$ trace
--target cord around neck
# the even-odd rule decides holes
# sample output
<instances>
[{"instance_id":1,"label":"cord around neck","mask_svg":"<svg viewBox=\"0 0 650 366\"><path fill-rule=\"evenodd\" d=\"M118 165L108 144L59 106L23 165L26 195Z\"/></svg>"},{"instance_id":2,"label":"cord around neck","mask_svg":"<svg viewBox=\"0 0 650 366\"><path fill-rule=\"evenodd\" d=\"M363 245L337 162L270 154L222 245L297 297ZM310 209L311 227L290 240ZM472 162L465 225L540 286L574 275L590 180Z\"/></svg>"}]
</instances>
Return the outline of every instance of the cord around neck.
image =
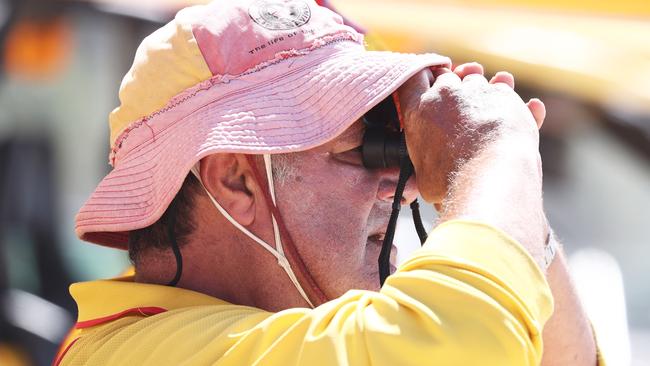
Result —
<instances>
[{"instance_id":1,"label":"cord around neck","mask_svg":"<svg viewBox=\"0 0 650 366\"><path fill-rule=\"evenodd\" d=\"M275 197L273 185L272 169L270 156L265 157L265 165L267 172L267 178L271 183L267 186L266 181L257 168L254 160L251 155L247 155L255 177L263 189L265 199L271 210L275 243L275 248L264 241L236 221L218 202L206 188L200 177L200 166L198 162L191 171L197 178L213 204L224 217L235 227L267 251L274 256L302 297L312 308L327 301L324 295L311 276L296 251L293 242L287 232L278 209L275 205ZM285 249L294 264L296 263L300 274L307 279L308 285L312 286L312 291L315 295L313 300L308 296L294 272L290 262L285 253ZM286 245L283 245L282 237L285 236Z\"/></svg>"}]
</instances>

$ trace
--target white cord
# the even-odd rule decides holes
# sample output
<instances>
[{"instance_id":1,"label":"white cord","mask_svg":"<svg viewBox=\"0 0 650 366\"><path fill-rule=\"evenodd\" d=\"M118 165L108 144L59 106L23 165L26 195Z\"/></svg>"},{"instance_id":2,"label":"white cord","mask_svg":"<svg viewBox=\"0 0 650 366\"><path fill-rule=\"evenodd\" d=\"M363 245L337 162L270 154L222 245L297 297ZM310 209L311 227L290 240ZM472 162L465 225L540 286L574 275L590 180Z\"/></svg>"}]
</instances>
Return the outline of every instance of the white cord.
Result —
<instances>
[{"instance_id":1,"label":"white cord","mask_svg":"<svg viewBox=\"0 0 650 366\"><path fill-rule=\"evenodd\" d=\"M313 304L309 299L294 273L284 253L279 230L275 217L271 214L272 218L275 242L277 250L269 245L235 220L217 201L206 188L200 177L200 163L197 163L191 170L200 183L206 193L214 205L223 216L238 229L273 255L278 260L278 264L282 267L304 300L313 308ZM267 172L267 177L272 200L274 205L276 204L272 173L272 168L270 155L264 154L265 167Z\"/></svg>"},{"instance_id":2,"label":"white cord","mask_svg":"<svg viewBox=\"0 0 650 366\"><path fill-rule=\"evenodd\" d=\"M272 163L270 154L264 154L263 156L265 165L266 173L267 180L269 185L269 189L273 205L277 207L275 196L274 186L274 182L272 174ZM274 237L276 245L276 248L280 254L284 257L285 255L283 250L283 246L281 241L281 237L277 222L273 214L272 215L272 220L274 231Z\"/></svg>"}]
</instances>

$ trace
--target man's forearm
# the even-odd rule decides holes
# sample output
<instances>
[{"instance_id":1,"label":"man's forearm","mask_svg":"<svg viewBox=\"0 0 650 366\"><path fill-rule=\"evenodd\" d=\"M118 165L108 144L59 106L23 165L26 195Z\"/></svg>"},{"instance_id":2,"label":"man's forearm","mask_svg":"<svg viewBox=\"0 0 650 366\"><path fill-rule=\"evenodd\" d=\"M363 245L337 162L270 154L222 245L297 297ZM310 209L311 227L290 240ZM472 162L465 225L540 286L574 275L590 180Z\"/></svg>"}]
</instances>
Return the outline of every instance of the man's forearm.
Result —
<instances>
[{"instance_id":1,"label":"man's forearm","mask_svg":"<svg viewBox=\"0 0 650 366\"><path fill-rule=\"evenodd\" d=\"M524 246L541 268L544 262L544 245L548 229L543 210L541 187L541 176L538 165L538 156L535 150L514 139L493 144L482 151L460 169L453 182L441 216L442 220L462 218L482 221L501 229L513 237Z\"/></svg>"},{"instance_id":2,"label":"man's forearm","mask_svg":"<svg viewBox=\"0 0 650 366\"><path fill-rule=\"evenodd\" d=\"M529 149L519 149L516 143L509 146L505 143L483 151L461 169L455 181L443 214L441 219L466 218L480 220L500 228L512 236L524 246L543 270L545 237L548 229L546 220L544 216L541 195L541 177L538 176L536 157L529 156ZM547 271L547 280L553 294L555 305L554 313L545 326L544 335L544 357L542 362L544 366L566 365L579 366L596 364L596 350L590 325L584 312L570 278L563 255L559 253Z\"/></svg>"},{"instance_id":3,"label":"man's forearm","mask_svg":"<svg viewBox=\"0 0 650 366\"><path fill-rule=\"evenodd\" d=\"M597 364L597 353L591 326L584 312L575 288L572 283L563 253L560 250L547 272L547 280L554 296L554 312L544 328L543 338L544 342L544 353L542 361L542 366L570 365L575 366L592 366Z\"/></svg>"},{"instance_id":4,"label":"man's forearm","mask_svg":"<svg viewBox=\"0 0 650 366\"><path fill-rule=\"evenodd\" d=\"M539 140L538 129L543 122L545 111L540 101L524 104L512 89L515 80L488 81L482 75L482 68L474 67L474 71L437 69L428 75L420 74L410 79L400 91L400 103L404 110L406 139L409 152L415 168L418 187L423 198L429 202L442 203L441 221L464 219L483 222L500 229L521 244L536 263L541 271L534 270L536 276L541 277L546 270L546 243L550 229L543 209L541 163L538 150ZM555 337L547 338L547 364L575 365L582 361L589 365L595 354L592 336L562 258L556 259L548 274L548 281L558 304L558 311L546 330ZM521 262L526 262L530 270L530 261L523 257ZM525 275L520 268L514 276ZM543 290L548 294L549 287L543 284ZM572 355L565 358L569 350ZM545 317L539 325L545 324Z\"/></svg>"}]
</instances>

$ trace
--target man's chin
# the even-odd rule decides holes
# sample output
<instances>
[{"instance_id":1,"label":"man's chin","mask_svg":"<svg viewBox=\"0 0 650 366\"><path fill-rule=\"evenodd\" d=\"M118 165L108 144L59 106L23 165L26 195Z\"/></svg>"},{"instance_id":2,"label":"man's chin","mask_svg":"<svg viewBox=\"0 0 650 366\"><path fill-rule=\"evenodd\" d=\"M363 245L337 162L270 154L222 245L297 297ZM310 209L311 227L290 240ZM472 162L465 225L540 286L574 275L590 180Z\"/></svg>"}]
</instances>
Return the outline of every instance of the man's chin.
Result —
<instances>
[{"instance_id":1,"label":"man's chin","mask_svg":"<svg viewBox=\"0 0 650 366\"><path fill-rule=\"evenodd\" d=\"M371 256L371 258L375 258L375 261L378 260L381 250L383 243L383 238L377 238L372 236L367 238L367 255ZM397 248L394 243L391 248L391 253L389 265L390 265L390 274L395 273L397 268L396 264L397 256ZM376 276L378 282L379 280L379 270L377 266L376 271Z\"/></svg>"},{"instance_id":2,"label":"man's chin","mask_svg":"<svg viewBox=\"0 0 650 366\"><path fill-rule=\"evenodd\" d=\"M379 291L381 287L380 286L380 279L378 267L375 265L372 269L368 271L365 277L363 285L359 287L359 289L373 291ZM391 275L396 272L397 267L392 264L390 266L390 273Z\"/></svg>"}]
</instances>

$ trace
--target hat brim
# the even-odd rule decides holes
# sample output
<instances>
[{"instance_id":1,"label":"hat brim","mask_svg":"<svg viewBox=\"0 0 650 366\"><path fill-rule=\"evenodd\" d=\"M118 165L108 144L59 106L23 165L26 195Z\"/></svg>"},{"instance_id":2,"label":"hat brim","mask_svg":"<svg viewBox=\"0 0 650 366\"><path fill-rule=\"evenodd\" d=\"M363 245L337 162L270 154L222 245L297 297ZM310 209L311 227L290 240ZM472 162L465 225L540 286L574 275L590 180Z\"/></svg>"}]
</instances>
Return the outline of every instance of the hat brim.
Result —
<instances>
[{"instance_id":1,"label":"hat brim","mask_svg":"<svg viewBox=\"0 0 650 366\"><path fill-rule=\"evenodd\" d=\"M272 154L303 151L323 144L337 136L416 73L427 67L451 65L448 58L434 54L413 55L390 52L365 51L362 47L334 44L313 51L306 55L287 59L230 80L222 78L180 95L166 108L139 122L128 133L115 155L114 168L101 182L76 217L76 233L83 240L115 248L126 249L128 245L128 232L149 226L160 218L180 188L192 166L203 157L216 153Z\"/></svg>"}]
</instances>

